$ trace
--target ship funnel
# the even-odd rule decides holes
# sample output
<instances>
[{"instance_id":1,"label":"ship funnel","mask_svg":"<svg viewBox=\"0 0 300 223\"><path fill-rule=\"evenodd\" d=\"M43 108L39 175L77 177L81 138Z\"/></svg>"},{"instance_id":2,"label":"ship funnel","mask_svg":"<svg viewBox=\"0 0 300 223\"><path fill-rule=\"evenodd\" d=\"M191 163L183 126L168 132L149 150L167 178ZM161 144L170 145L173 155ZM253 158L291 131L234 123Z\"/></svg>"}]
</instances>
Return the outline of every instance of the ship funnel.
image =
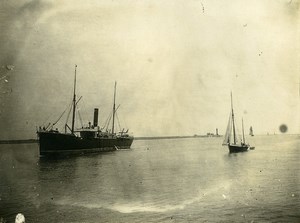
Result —
<instances>
[{"instance_id":1,"label":"ship funnel","mask_svg":"<svg viewBox=\"0 0 300 223\"><path fill-rule=\"evenodd\" d=\"M96 127L98 126L98 108L94 108L94 117L93 126Z\"/></svg>"}]
</instances>

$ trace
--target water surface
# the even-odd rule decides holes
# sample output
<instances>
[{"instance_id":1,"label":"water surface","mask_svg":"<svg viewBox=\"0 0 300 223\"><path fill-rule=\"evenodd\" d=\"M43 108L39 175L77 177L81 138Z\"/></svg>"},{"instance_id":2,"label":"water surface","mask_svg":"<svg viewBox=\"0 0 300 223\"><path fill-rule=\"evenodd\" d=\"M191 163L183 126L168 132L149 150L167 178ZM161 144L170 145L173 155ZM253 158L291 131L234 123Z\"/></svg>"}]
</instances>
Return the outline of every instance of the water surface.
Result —
<instances>
[{"instance_id":1,"label":"water surface","mask_svg":"<svg viewBox=\"0 0 300 223\"><path fill-rule=\"evenodd\" d=\"M131 150L119 151L58 159L43 159L38 157L38 144L0 145L0 215L6 222L13 222L17 213L24 213L27 222L187 222L300 222L300 192L299 137L286 135L271 136L257 136L249 138L251 144L255 145L256 149L243 153L229 154L227 148L221 146L222 138L159 139L155 140L135 140Z\"/></svg>"}]
</instances>

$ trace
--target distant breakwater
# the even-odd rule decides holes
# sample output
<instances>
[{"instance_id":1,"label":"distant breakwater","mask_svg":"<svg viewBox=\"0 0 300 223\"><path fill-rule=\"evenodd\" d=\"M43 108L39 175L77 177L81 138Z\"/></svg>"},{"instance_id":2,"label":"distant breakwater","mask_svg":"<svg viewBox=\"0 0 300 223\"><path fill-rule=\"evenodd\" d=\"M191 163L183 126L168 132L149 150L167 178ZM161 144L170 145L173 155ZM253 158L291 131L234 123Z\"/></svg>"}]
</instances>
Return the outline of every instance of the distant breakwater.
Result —
<instances>
[{"instance_id":1,"label":"distant breakwater","mask_svg":"<svg viewBox=\"0 0 300 223\"><path fill-rule=\"evenodd\" d=\"M169 139L186 138L200 138L217 137L223 137L220 135L197 135L193 136L163 136L147 137L136 137L133 139L138 140L147 140L164 139Z\"/></svg>"},{"instance_id":2,"label":"distant breakwater","mask_svg":"<svg viewBox=\"0 0 300 223\"><path fill-rule=\"evenodd\" d=\"M189 138L195 138L212 137L221 137L221 135L197 135L193 136L163 136L145 137L136 137L133 139L138 140L147 140L164 139L172 139ZM17 140L0 140L0 144L18 144L33 143L37 143L38 141L38 139L21 139Z\"/></svg>"},{"instance_id":3,"label":"distant breakwater","mask_svg":"<svg viewBox=\"0 0 300 223\"><path fill-rule=\"evenodd\" d=\"M24 139L20 140L0 140L0 144L17 144L32 143L36 143L39 141L36 139Z\"/></svg>"}]
</instances>

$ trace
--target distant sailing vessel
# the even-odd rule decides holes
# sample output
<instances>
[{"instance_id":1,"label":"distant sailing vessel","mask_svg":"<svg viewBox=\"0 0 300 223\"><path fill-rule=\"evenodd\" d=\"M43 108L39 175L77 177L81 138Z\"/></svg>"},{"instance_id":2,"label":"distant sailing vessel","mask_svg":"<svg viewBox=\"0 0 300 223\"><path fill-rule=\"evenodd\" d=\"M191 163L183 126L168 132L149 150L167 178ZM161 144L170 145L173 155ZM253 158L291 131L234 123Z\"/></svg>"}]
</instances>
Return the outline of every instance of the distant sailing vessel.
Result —
<instances>
[{"instance_id":1,"label":"distant sailing vessel","mask_svg":"<svg viewBox=\"0 0 300 223\"><path fill-rule=\"evenodd\" d=\"M64 133L52 129L54 125L48 130L49 126L44 128L39 127L37 133L39 141L39 150L41 156L62 154L66 155L70 154L94 152L101 152L112 151L120 149L129 149L132 143L134 138L128 134L128 130L126 131L122 130L120 133L115 133L114 129L116 109L115 105L116 91L116 82L114 89L114 96L112 116L112 128L111 132L107 131L102 131L98 125L98 110L96 107L94 110L94 120L92 126L90 122L88 127L83 127L80 129L75 130L75 116L76 106L80 99L76 100L76 72L77 64L75 68L74 91L72 105L72 124L70 128L66 122L65 129Z\"/></svg>"},{"instance_id":2,"label":"distant sailing vessel","mask_svg":"<svg viewBox=\"0 0 300 223\"><path fill-rule=\"evenodd\" d=\"M249 134L250 136L254 136L253 131L253 129L251 125L250 127Z\"/></svg>"},{"instance_id":3,"label":"distant sailing vessel","mask_svg":"<svg viewBox=\"0 0 300 223\"><path fill-rule=\"evenodd\" d=\"M227 145L230 153L242 152L247 151L250 147L250 145L245 143L244 130L243 119L242 122L242 128L243 138L241 142L239 143L237 139L236 129L235 124L233 107L232 98L232 92L231 95L231 111L228 123L224 140L222 145Z\"/></svg>"}]
</instances>

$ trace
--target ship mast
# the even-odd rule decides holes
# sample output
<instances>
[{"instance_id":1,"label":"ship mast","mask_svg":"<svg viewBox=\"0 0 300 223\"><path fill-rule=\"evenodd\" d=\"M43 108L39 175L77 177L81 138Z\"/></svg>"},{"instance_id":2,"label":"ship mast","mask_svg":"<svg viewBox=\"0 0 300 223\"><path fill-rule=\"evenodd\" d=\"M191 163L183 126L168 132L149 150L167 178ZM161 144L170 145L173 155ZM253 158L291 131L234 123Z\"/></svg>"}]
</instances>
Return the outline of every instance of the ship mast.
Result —
<instances>
[{"instance_id":1,"label":"ship mast","mask_svg":"<svg viewBox=\"0 0 300 223\"><path fill-rule=\"evenodd\" d=\"M116 109L115 108L115 104L116 90L116 86L117 82L115 80L114 92L114 96L113 109L113 113L112 128L112 136L114 133L114 128L115 114Z\"/></svg>"},{"instance_id":2,"label":"ship mast","mask_svg":"<svg viewBox=\"0 0 300 223\"><path fill-rule=\"evenodd\" d=\"M243 117L242 119L242 124L243 138L243 142L245 145L245 141L244 130Z\"/></svg>"},{"instance_id":3,"label":"ship mast","mask_svg":"<svg viewBox=\"0 0 300 223\"><path fill-rule=\"evenodd\" d=\"M233 134L234 144L236 144L236 134L235 130L234 117L233 107L232 96L232 91L231 94L231 103L232 117L233 130Z\"/></svg>"},{"instance_id":4,"label":"ship mast","mask_svg":"<svg viewBox=\"0 0 300 223\"><path fill-rule=\"evenodd\" d=\"M72 119L72 123L71 132L73 135L74 131L75 117L76 103L76 71L77 65L75 65L75 71L74 86L73 101L73 108Z\"/></svg>"}]
</instances>

